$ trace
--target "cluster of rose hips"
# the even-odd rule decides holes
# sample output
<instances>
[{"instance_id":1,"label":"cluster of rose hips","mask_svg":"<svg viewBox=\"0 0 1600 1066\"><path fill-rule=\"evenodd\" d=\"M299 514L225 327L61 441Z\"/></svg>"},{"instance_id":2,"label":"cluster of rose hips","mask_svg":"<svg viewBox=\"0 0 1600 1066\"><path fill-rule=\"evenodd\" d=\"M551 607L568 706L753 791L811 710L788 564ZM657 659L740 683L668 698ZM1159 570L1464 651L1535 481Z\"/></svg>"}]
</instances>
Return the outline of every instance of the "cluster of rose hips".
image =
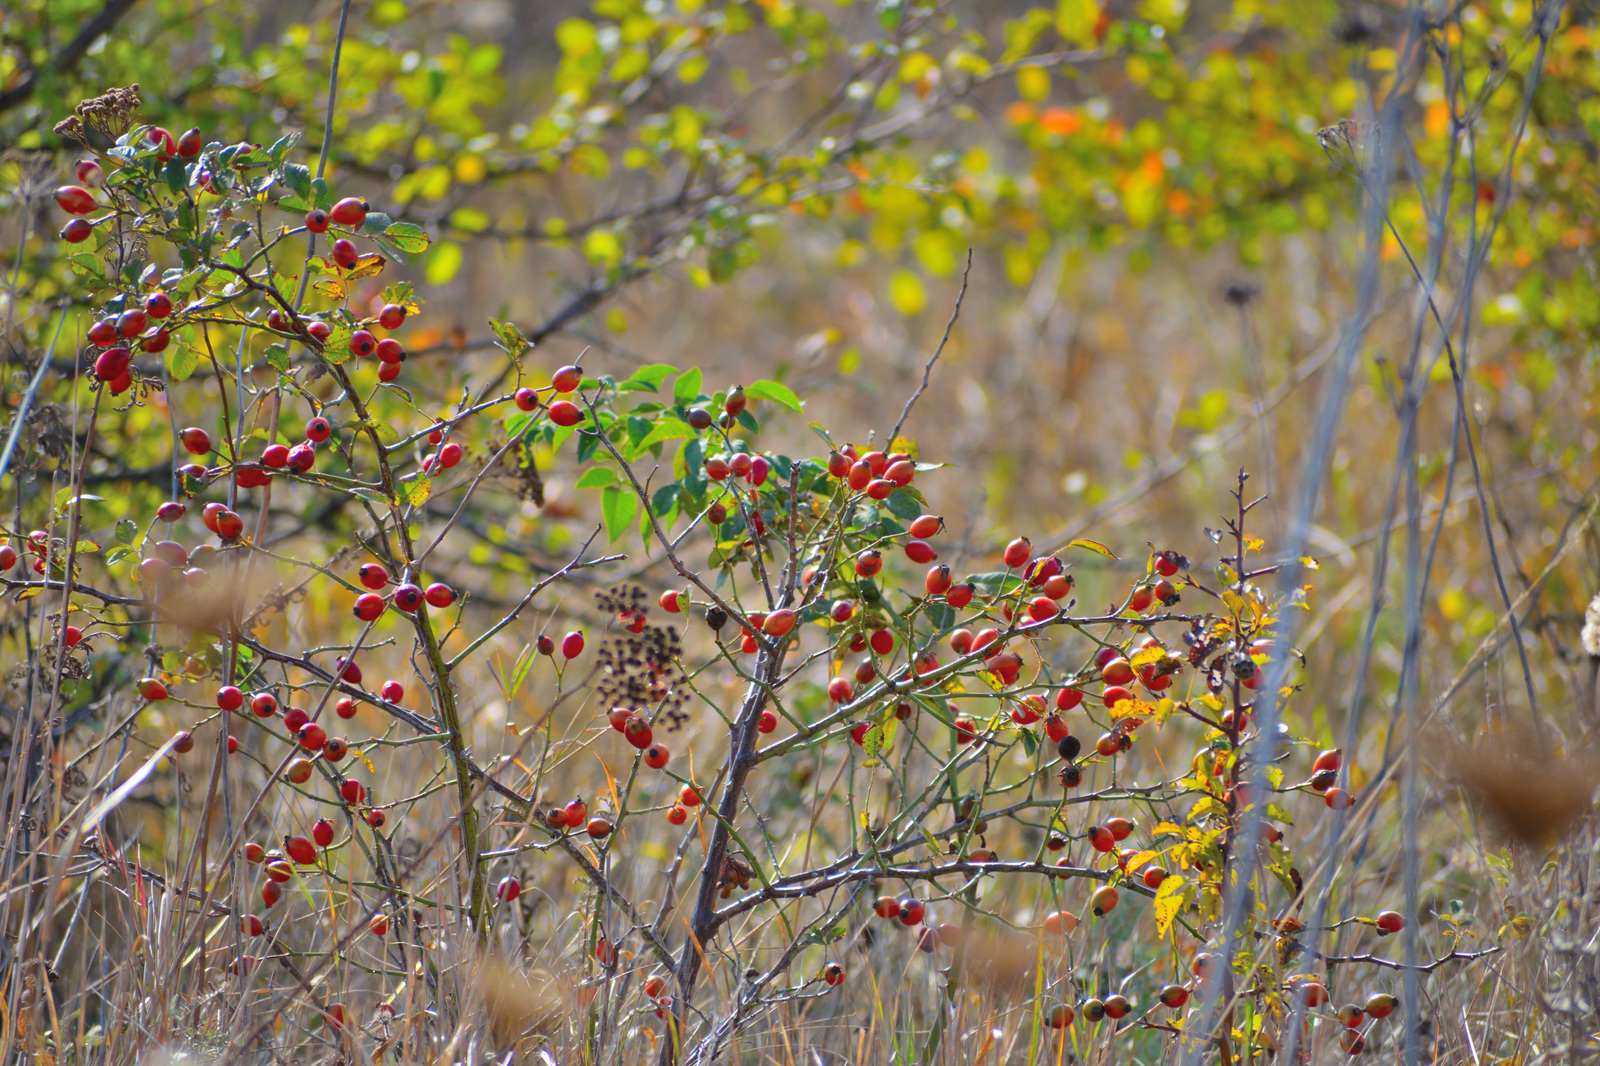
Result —
<instances>
[{"instance_id":1,"label":"cluster of rose hips","mask_svg":"<svg viewBox=\"0 0 1600 1066\"><path fill-rule=\"evenodd\" d=\"M1046 1024L1055 1029L1061 1029L1070 1026L1078 1016L1093 1024L1105 1018L1120 1020L1132 1012L1134 1006L1125 996L1114 994L1104 998L1090 997L1080 1002L1075 1010L1071 1004L1058 1003L1051 1006L1045 1013Z\"/></svg>"},{"instance_id":2,"label":"cluster of rose hips","mask_svg":"<svg viewBox=\"0 0 1600 1066\"><path fill-rule=\"evenodd\" d=\"M887 499L896 489L911 485L916 471L914 461L907 454L872 451L859 454L853 446L848 444L830 453L826 462L829 475L845 482L852 491L864 492L869 499L880 500ZM915 562L930 562L932 557L918 559L908 544L907 554ZM913 532L912 537L918 537L919 533Z\"/></svg>"},{"instance_id":3,"label":"cluster of rose hips","mask_svg":"<svg viewBox=\"0 0 1600 1066\"><path fill-rule=\"evenodd\" d=\"M147 294L141 302L134 294L116 297L106 316L93 323L87 333L87 340L99 350L94 366L95 379L106 384L113 395L120 395L132 386L132 352L130 346L136 344L142 352L154 354L162 352L170 345L171 331L165 322L173 313L175 307L166 291L157 290Z\"/></svg>"},{"instance_id":4,"label":"cluster of rose hips","mask_svg":"<svg viewBox=\"0 0 1600 1066\"><path fill-rule=\"evenodd\" d=\"M1342 1049L1352 1056L1363 1053L1366 1046L1366 1036L1360 1030L1367 1019L1380 1020L1392 1014L1399 1004L1398 998L1390 993L1379 992L1371 994L1362 1005L1347 1004L1338 1009L1336 1016L1344 1027L1339 1034L1339 1042Z\"/></svg>"},{"instance_id":5,"label":"cluster of rose hips","mask_svg":"<svg viewBox=\"0 0 1600 1066\"><path fill-rule=\"evenodd\" d=\"M367 562L358 568L357 577L362 586L370 590L357 596L351 612L361 621L373 622L382 615L387 605L385 598L379 594L392 580L388 569L378 562ZM409 580L396 584L389 600L397 610L407 614L415 613L424 603L437 609L447 608L455 602L455 591L444 582L433 582L425 588Z\"/></svg>"},{"instance_id":6,"label":"cluster of rose hips","mask_svg":"<svg viewBox=\"0 0 1600 1066\"><path fill-rule=\"evenodd\" d=\"M636 710L618 706L607 713L608 722L613 729L623 734L628 743L643 751L645 761L651 768L660 769L666 766L670 758L670 751L665 745L655 740L651 726L647 718Z\"/></svg>"},{"instance_id":7,"label":"cluster of rose hips","mask_svg":"<svg viewBox=\"0 0 1600 1066\"><path fill-rule=\"evenodd\" d=\"M81 185L58 187L54 198L65 213L75 216L60 231L60 238L68 244L80 243L88 239L98 221L82 217L93 213L99 206L89 189L100 187L105 174L97 161L85 157L75 163L75 174ZM203 137L198 129L190 129L175 139L165 128L151 126L144 134L144 142L154 150L157 158L164 162L173 158L194 159L203 150ZM214 192L209 174L202 170L197 177L199 184Z\"/></svg>"},{"instance_id":8,"label":"cluster of rose hips","mask_svg":"<svg viewBox=\"0 0 1600 1066\"><path fill-rule=\"evenodd\" d=\"M1390 1016L1399 1004L1398 998L1388 992L1371 993L1363 1005L1348 1004L1336 1010L1335 1015L1343 1027L1338 1035L1341 1049L1353 1056L1365 1051L1366 1039L1359 1030L1368 1019L1377 1020ZM1328 990L1323 982L1307 976L1295 976L1285 982L1284 991L1305 1007L1313 1010L1326 1006L1330 1001ZM1201 952L1196 955L1191 966L1196 985L1202 988L1220 974L1223 961L1221 956L1211 952ZM1168 1007L1178 1007L1188 1000L1189 992L1184 986L1172 985L1163 990L1160 998Z\"/></svg>"},{"instance_id":9,"label":"cluster of rose hips","mask_svg":"<svg viewBox=\"0 0 1600 1066\"><path fill-rule=\"evenodd\" d=\"M562 427L576 426L582 419L584 413L573 400L553 399L547 406L547 415L555 425ZM558 369L552 377L552 388L556 394L574 394L582 384L583 370L575 365L567 365ZM514 402L521 411L532 412L538 410L541 405L537 390L530 387L522 387L514 394Z\"/></svg>"},{"instance_id":10,"label":"cluster of rose hips","mask_svg":"<svg viewBox=\"0 0 1600 1066\"><path fill-rule=\"evenodd\" d=\"M674 999L671 995L665 994L666 978L658 974L650 977L645 981L644 989L646 996L656 1004L654 1011L657 1018L664 1019L673 1007Z\"/></svg>"},{"instance_id":11,"label":"cluster of rose hips","mask_svg":"<svg viewBox=\"0 0 1600 1066\"><path fill-rule=\"evenodd\" d=\"M1354 796L1346 789L1335 787L1342 761L1341 751L1335 749L1322 751L1313 763L1312 774L1308 783L1310 788L1317 792L1324 794L1325 804L1329 809L1340 810L1350 807L1354 802Z\"/></svg>"},{"instance_id":12,"label":"cluster of rose hips","mask_svg":"<svg viewBox=\"0 0 1600 1066\"><path fill-rule=\"evenodd\" d=\"M564 805L547 807L540 815L545 827L558 834L573 830L582 830L595 839L603 839L609 836L613 828L613 822L607 811L602 810L592 814L582 797L576 797ZM520 885L514 877L508 877L501 885L512 894L499 896L504 901L515 899L520 890Z\"/></svg>"},{"instance_id":13,"label":"cluster of rose hips","mask_svg":"<svg viewBox=\"0 0 1600 1066\"><path fill-rule=\"evenodd\" d=\"M49 533L43 530L32 530L24 542L24 551L33 556L32 569L39 574L44 574L54 564L53 547ZM0 541L0 573L8 571L18 563L19 555L9 541ZM56 547L64 543L58 540Z\"/></svg>"},{"instance_id":14,"label":"cluster of rose hips","mask_svg":"<svg viewBox=\"0 0 1600 1066\"><path fill-rule=\"evenodd\" d=\"M295 875L295 866L314 867L318 862L320 849L328 849L333 845L336 834L334 824L324 817L313 824L310 838L299 835L285 835L282 849L267 849L257 842L247 842L244 847L244 858L248 864L263 867L264 876L260 890L260 899L269 909L282 898L284 885ZM241 917L241 927L246 936L262 936L266 925L259 916L248 914Z\"/></svg>"},{"instance_id":15,"label":"cluster of rose hips","mask_svg":"<svg viewBox=\"0 0 1600 1066\"><path fill-rule=\"evenodd\" d=\"M960 946L964 936L963 929L951 923L929 924L927 904L913 896L896 897L885 895L877 898L874 904L874 911L879 918L896 922L901 926L917 929L917 950L930 954L942 945L947 945L953 948Z\"/></svg>"},{"instance_id":16,"label":"cluster of rose hips","mask_svg":"<svg viewBox=\"0 0 1600 1066\"><path fill-rule=\"evenodd\" d=\"M404 346L392 336L379 337L373 331L374 327L389 331L397 330L407 319L408 311L403 304L385 303L372 315L356 322L348 342L350 353L359 358L375 357L379 363L379 381L394 382L407 356ZM333 326L325 319L316 315L303 316L272 308L267 315L264 323L268 329L288 337L310 336L324 343L332 334ZM353 243L342 239L335 243L336 250L341 246L349 246L351 256L355 254Z\"/></svg>"},{"instance_id":17,"label":"cluster of rose hips","mask_svg":"<svg viewBox=\"0 0 1600 1066\"><path fill-rule=\"evenodd\" d=\"M543 812L542 817L547 827L558 833L570 829L577 829L585 827L589 821L588 807L581 797L576 797L563 806L551 806Z\"/></svg>"}]
</instances>

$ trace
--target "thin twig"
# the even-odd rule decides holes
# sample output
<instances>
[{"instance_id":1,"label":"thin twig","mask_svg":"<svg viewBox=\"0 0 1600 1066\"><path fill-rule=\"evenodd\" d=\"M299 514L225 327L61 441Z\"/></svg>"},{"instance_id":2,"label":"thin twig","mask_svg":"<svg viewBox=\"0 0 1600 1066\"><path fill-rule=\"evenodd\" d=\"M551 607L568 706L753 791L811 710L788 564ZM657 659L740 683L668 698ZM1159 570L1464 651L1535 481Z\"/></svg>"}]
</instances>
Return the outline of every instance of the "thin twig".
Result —
<instances>
[{"instance_id":1,"label":"thin twig","mask_svg":"<svg viewBox=\"0 0 1600 1066\"><path fill-rule=\"evenodd\" d=\"M942 353L951 334L952 329L959 316L967 289L973 254L972 248L969 247L960 287L950 316L937 347L925 365L920 385L907 401L889 437L890 443L899 437L901 429L908 418L914 404L929 386L932 369Z\"/></svg>"}]
</instances>

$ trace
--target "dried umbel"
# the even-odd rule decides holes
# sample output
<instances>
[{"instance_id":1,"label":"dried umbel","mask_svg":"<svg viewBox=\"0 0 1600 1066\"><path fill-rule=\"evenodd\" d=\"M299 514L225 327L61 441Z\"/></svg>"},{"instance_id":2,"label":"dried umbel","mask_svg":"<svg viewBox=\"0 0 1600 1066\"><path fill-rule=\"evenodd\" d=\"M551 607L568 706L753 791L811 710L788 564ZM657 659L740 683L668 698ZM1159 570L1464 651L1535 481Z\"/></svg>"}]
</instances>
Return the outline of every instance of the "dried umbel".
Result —
<instances>
[{"instance_id":1,"label":"dried umbel","mask_svg":"<svg viewBox=\"0 0 1600 1066\"><path fill-rule=\"evenodd\" d=\"M86 143L85 126L113 140L125 134L132 125L133 116L140 106L139 85L136 83L127 87L114 87L99 96L86 99L76 106L74 115L56 125L54 130L57 134Z\"/></svg>"},{"instance_id":2,"label":"dried umbel","mask_svg":"<svg viewBox=\"0 0 1600 1066\"><path fill-rule=\"evenodd\" d=\"M678 662L682 652L681 638L676 627L648 624L649 593L637 585L617 585L595 594L599 609L617 618L620 625L603 640L597 656L601 675L596 691L604 705L649 710L652 721L676 730L688 717L680 710L686 697L677 684L681 679Z\"/></svg>"}]
</instances>

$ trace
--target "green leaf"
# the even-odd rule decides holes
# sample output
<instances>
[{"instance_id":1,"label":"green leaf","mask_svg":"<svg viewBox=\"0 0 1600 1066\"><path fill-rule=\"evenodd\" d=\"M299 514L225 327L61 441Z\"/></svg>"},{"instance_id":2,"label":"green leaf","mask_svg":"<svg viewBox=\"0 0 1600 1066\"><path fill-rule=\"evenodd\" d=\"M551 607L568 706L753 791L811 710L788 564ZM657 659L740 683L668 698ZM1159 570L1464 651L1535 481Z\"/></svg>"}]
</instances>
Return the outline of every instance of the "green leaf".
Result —
<instances>
[{"instance_id":1,"label":"green leaf","mask_svg":"<svg viewBox=\"0 0 1600 1066\"><path fill-rule=\"evenodd\" d=\"M399 484L399 492L404 501L413 506L420 506L425 503L431 494L431 478L420 476L413 479L402 480Z\"/></svg>"},{"instance_id":2,"label":"green leaf","mask_svg":"<svg viewBox=\"0 0 1600 1066\"><path fill-rule=\"evenodd\" d=\"M311 195L312 180L310 170L302 164L288 164L283 169L281 177L283 182L302 199L309 199Z\"/></svg>"},{"instance_id":3,"label":"green leaf","mask_svg":"<svg viewBox=\"0 0 1600 1066\"><path fill-rule=\"evenodd\" d=\"M672 439L684 439L698 437L697 432L689 424L671 416L663 416L654 426L647 435L642 438L637 447L641 450L661 441Z\"/></svg>"},{"instance_id":4,"label":"green leaf","mask_svg":"<svg viewBox=\"0 0 1600 1066\"><path fill-rule=\"evenodd\" d=\"M1013 574L1002 571L995 571L970 575L966 580L975 585L987 595L997 595L1004 591L1014 590L1020 583L1020 578Z\"/></svg>"},{"instance_id":5,"label":"green leaf","mask_svg":"<svg viewBox=\"0 0 1600 1066\"><path fill-rule=\"evenodd\" d=\"M383 236L398 249L409 254L416 254L427 250L431 243L423 227L414 223L400 222L388 226L383 232ZM461 253L460 245L451 242L442 242L434 257L430 257L429 268L431 272L435 260L439 258L447 246L453 248L458 267ZM430 277L430 283L443 284L435 281Z\"/></svg>"},{"instance_id":6,"label":"green leaf","mask_svg":"<svg viewBox=\"0 0 1600 1066\"><path fill-rule=\"evenodd\" d=\"M917 495L907 488L898 488L884 501L888 510L896 516L910 521L915 519L923 513L924 508Z\"/></svg>"},{"instance_id":7,"label":"green leaf","mask_svg":"<svg viewBox=\"0 0 1600 1066\"><path fill-rule=\"evenodd\" d=\"M701 395L702 371L696 367L682 372L674 384L673 395L675 403L686 405L693 402Z\"/></svg>"},{"instance_id":8,"label":"green leaf","mask_svg":"<svg viewBox=\"0 0 1600 1066\"><path fill-rule=\"evenodd\" d=\"M891 709L886 712L886 720L869 728L863 739L863 750L869 759L877 759L889 748L893 741L898 723Z\"/></svg>"},{"instance_id":9,"label":"green leaf","mask_svg":"<svg viewBox=\"0 0 1600 1066\"><path fill-rule=\"evenodd\" d=\"M288 153L300 139L301 133L296 131L284 135L274 142L268 150L268 154L275 165L281 163Z\"/></svg>"},{"instance_id":10,"label":"green leaf","mask_svg":"<svg viewBox=\"0 0 1600 1066\"><path fill-rule=\"evenodd\" d=\"M312 208L311 204L297 196L291 195L286 195L277 200L277 207L281 210L288 212L301 214L308 213Z\"/></svg>"},{"instance_id":11,"label":"green leaf","mask_svg":"<svg viewBox=\"0 0 1600 1066\"><path fill-rule=\"evenodd\" d=\"M640 368L631 375L628 381L646 385L649 391L657 391L667 378L679 372L677 368L667 364L652 364Z\"/></svg>"},{"instance_id":12,"label":"green leaf","mask_svg":"<svg viewBox=\"0 0 1600 1066\"><path fill-rule=\"evenodd\" d=\"M592 467L583 473L574 486L579 489L592 488L603 488L617 483L618 479L617 474L608 467Z\"/></svg>"},{"instance_id":13,"label":"green leaf","mask_svg":"<svg viewBox=\"0 0 1600 1066\"><path fill-rule=\"evenodd\" d=\"M638 509L638 499L631 491L612 485L602 490L602 512L608 536L613 543L629 529Z\"/></svg>"},{"instance_id":14,"label":"green leaf","mask_svg":"<svg viewBox=\"0 0 1600 1066\"><path fill-rule=\"evenodd\" d=\"M681 491L680 486L675 482L657 488L651 495L651 510L658 515L665 515L676 505Z\"/></svg>"},{"instance_id":15,"label":"green leaf","mask_svg":"<svg viewBox=\"0 0 1600 1066\"><path fill-rule=\"evenodd\" d=\"M191 376L198 365L200 356L198 350L187 344L179 343L170 346L166 356L167 367L170 378L175 382L185 381Z\"/></svg>"},{"instance_id":16,"label":"green leaf","mask_svg":"<svg viewBox=\"0 0 1600 1066\"><path fill-rule=\"evenodd\" d=\"M351 359L350 342L353 331L346 324L338 323L333 326L329 336L324 342L322 354L331 364L339 365Z\"/></svg>"},{"instance_id":17,"label":"green leaf","mask_svg":"<svg viewBox=\"0 0 1600 1066\"><path fill-rule=\"evenodd\" d=\"M336 195L324 178L315 178L310 185L310 198L314 205L325 210L332 207L336 200Z\"/></svg>"},{"instance_id":18,"label":"green leaf","mask_svg":"<svg viewBox=\"0 0 1600 1066\"><path fill-rule=\"evenodd\" d=\"M67 261L70 268L78 275L93 279L102 284L106 283L103 265L98 255L86 252L69 255Z\"/></svg>"},{"instance_id":19,"label":"green leaf","mask_svg":"<svg viewBox=\"0 0 1600 1066\"><path fill-rule=\"evenodd\" d=\"M265 349L264 356L268 364L281 373L287 373L290 369L290 361L285 344L274 344Z\"/></svg>"},{"instance_id":20,"label":"green leaf","mask_svg":"<svg viewBox=\"0 0 1600 1066\"><path fill-rule=\"evenodd\" d=\"M780 404L797 413L801 412L802 408L801 402L794 392L781 383L770 380L760 380L746 387L745 392L748 397L764 399Z\"/></svg>"},{"instance_id":21,"label":"green leaf","mask_svg":"<svg viewBox=\"0 0 1600 1066\"><path fill-rule=\"evenodd\" d=\"M514 357L519 356L531 346L514 323L500 321L490 317L488 321L495 336L497 345L508 354Z\"/></svg>"},{"instance_id":22,"label":"green leaf","mask_svg":"<svg viewBox=\"0 0 1600 1066\"><path fill-rule=\"evenodd\" d=\"M137 523L128 518L118 522L115 527L114 535L117 542L124 545L131 545L137 532Z\"/></svg>"}]
</instances>

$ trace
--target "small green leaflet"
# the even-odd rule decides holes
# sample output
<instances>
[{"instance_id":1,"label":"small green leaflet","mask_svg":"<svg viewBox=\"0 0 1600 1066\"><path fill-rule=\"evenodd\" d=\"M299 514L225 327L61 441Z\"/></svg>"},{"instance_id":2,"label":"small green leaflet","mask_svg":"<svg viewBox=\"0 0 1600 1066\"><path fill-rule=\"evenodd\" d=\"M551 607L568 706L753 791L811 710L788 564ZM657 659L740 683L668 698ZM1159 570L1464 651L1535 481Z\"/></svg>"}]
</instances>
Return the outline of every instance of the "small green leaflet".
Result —
<instances>
[{"instance_id":1,"label":"small green leaflet","mask_svg":"<svg viewBox=\"0 0 1600 1066\"><path fill-rule=\"evenodd\" d=\"M351 358L350 345L352 330L346 325L340 323L333 326L330 334L324 342L322 355L331 363L336 365L344 363Z\"/></svg>"},{"instance_id":2,"label":"small green leaflet","mask_svg":"<svg viewBox=\"0 0 1600 1066\"><path fill-rule=\"evenodd\" d=\"M311 174L308 168L300 164L288 164L283 168L282 180L297 196L303 200L311 196L312 181ZM296 208L287 208L292 211Z\"/></svg>"},{"instance_id":3,"label":"small green leaflet","mask_svg":"<svg viewBox=\"0 0 1600 1066\"><path fill-rule=\"evenodd\" d=\"M797 413L801 412L803 406L795 393L786 386L778 382L770 380L759 380L744 388L748 397L764 399L780 404Z\"/></svg>"},{"instance_id":4,"label":"small green leaflet","mask_svg":"<svg viewBox=\"0 0 1600 1066\"><path fill-rule=\"evenodd\" d=\"M863 749L869 759L876 760L888 749L893 742L898 725L898 721L891 710L886 716L886 720L869 728L863 739Z\"/></svg>"},{"instance_id":5,"label":"small green leaflet","mask_svg":"<svg viewBox=\"0 0 1600 1066\"><path fill-rule=\"evenodd\" d=\"M591 488L603 488L616 483L618 479L614 471L606 467L592 467L583 473L576 483L575 487L580 489Z\"/></svg>"},{"instance_id":6,"label":"small green leaflet","mask_svg":"<svg viewBox=\"0 0 1600 1066\"><path fill-rule=\"evenodd\" d=\"M106 283L103 266L98 256L92 253L85 252L72 255L67 257L67 261L73 272L81 276L92 278L102 284Z\"/></svg>"},{"instance_id":7,"label":"small green leaflet","mask_svg":"<svg viewBox=\"0 0 1600 1066\"><path fill-rule=\"evenodd\" d=\"M637 513L638 501L632 492L617 485L611 485L602 490L602 513L608 536L613 543L628 531Z\"/></svg>"},{"instance_id":8,"label":"small green leaflet","mask_svg":"<svg viewBox=\"0 0 1600 1066\"><path fill-rule=\"evenodd\" d=\"M531 346L514 323L500 321L490 317L489 323L496 338L496 342L499 347L513 357L519 356Z\"/></svg>"},{"instance_id":9,"label":"small green leaflet","mask_svg":"<svg viewBox=\"0 0 1600 1066\"><path fill-rule=\"evenodd\" d=\"M679 404L687 404L696 400L701 394L702 374L700 368L696 367L683 372L674 384L673 395L674 401Z\"/></svg>"},{"instance_id":10,"label":"small green leaflet","mask_svg":"<svg viewBox=\"0 0 1600 1066\"><path fill-rule=\"evenodd\" d=\"M643 386L649 391L657 391L667 378L678 372L678 368L667 364L652 364L640 368L631 375L621 386L625 389L630 382Z\"/></svg>"},{"instance_id":11,"label":"small green leaflet","mask_svg":"<svg viewBox=\"0 0 1600 1066\"><path fill-rule=\"evenodd\" d=\"M407 503L413 506L420 506L425 503L431 494L431 479L426 477L419 477L413 480L405 480L399 483L400 494Z\"/></svg>"},{"instance_id":12,"label":"small green leaflet","mask_svg":"<svg viewBox=\"0 0 1600 1066\"><path fill-rule=\"evenodd\" d=\"M287 373L290 368L290 362L286 347L282 344L273 344L268 347L264 353L265 358L268 364L281 373Z\"/></svg>"},{"instance_id":13,"label":"small green leaflet","mask_svg":"<svg viewBox=\"0 0 1600 1066\"><path fill-rule=\"evenodd\" d=\"M399 222L389 225L383 232L383 237L403 253L416 254L427 250L431 243L424 228L414 223Z\"/></svg>"},{"instance_id":14,"label":"small green leaflet","mask_svg":"<svg viewBox=\"0 0 1600 1066\"><path fill-rule=\"evenodd\" d=\"M199 363L199 351L189 345L182 342L169 346L166 359L169 375L174 382L186 381L193 373Z\"/></svg>"},{"instance_id":15,"label":"small green leaflet","mask_svg":"<svg viewBox=\"0 0 1600 1066\"><path fill-rule=\"evenodd\" d=\"M637 450L642 450L664 440L694 438L698 436L697 432L687 423L669 415L660 419L646 436L642 438L637 446Z\"/></svg>"}]
</instances>

